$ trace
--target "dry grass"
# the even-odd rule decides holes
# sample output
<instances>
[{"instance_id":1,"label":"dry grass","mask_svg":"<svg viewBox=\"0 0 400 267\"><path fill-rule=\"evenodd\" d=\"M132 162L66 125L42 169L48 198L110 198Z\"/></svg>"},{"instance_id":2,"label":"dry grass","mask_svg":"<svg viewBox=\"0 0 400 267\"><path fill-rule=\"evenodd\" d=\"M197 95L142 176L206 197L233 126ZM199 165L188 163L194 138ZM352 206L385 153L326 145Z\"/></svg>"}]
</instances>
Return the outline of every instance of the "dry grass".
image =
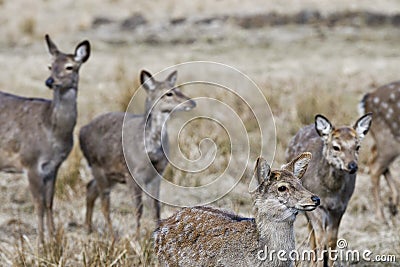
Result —
<instances>
[{"instance_id":1,"label":"dry grass","mask_svg":"<svg viewBox=\"0 0 400 267\"><path fill-rule=\"evenodd\" d=\"M389 13L400 11L397 1L365 1L361 2L304 0L289 6L280 1L256 2L233 1L230 5L225 1L182 2L174 1L137 1L135 5L125 0L111 0L100 4L93 0L78 2L73 8L64 1L43 1L34 5L29 1L1 1L0 19L3 23L0 32L5 38L0 41L0 90L22 95L49 98L51 93L42 84L47 77L46 66L48 60L42 36L48 31L61 49L70 52L77 42L86 38L92 42L92 55L87 64L82 67L78 102L79 116L76 131L98 114L114 110L125 110L138 85L138 69L148 69L153 73L172 65L190 60L211 60L234 66L249 75L262 89L274 114L277 132L277 147L274 162L275 168L284 162L284 152L290 139L303 125L312 123L315 114L321 113L337 124L350 124L358 118L357 103L362 94L379 85L398 79L399 43L398 29L393 27L368 28L299 26L269 27L246 31L238 28L221 28L216 24L211 25L224 32L223 39L212 39L214 32L192 44L170 43L148 45L135 40L141 37L141 32L125 32L123 42L110 42L118 29L91 28L92 18L102 15L121 20L136 12L141 12L150 22L162 22L161 35L167 35L168 28L164 22L171 18L205 16L212 14L255 12L262 6L264 10L292 13L305 8L315 8L322 11L366 9ZM112 193L112 220L119 237L115 242L109 237L100 208L96 205L94 217L95 234L88 235L83 226L85 207L85 185L91 179L91 175L76 143L74 149L60 170L56 186L55 215L58 230L55 239L41 248L36 245L36 217L30 197L26 178L18 175L4 175L0 181L0 201L5 204L0 207L0 266L157 266L152 246L151 235L153 224L145 215L144 227L137 241L128 189L122 185L116 186ZM361 171L357 181L356 190L344 217L339 236L347 239L352 249L372 249L375 253L395 254L400 257L399 217L392 218L388 227L371 216L374 209L370 192L370 182L367 174ZM216 159L203 175L196 176L168 167L165 174L167 179L181 185L199 186L209 182L226 166L231 150L228 136L221 127L209 121L195 121L184 129L179 140L172 140L172 148L179 144L186 158L193 159L199 156L199 149L207 153L211 148L198 146L205 137L210 137L217 144ZM251 215L251 201L248 194L248 182L253 166L250 162L243 181L229 194L213 204L247 215ZM237 110L252 140L258 140L257 124L246 106L235 98L218 92L214 96ZM300 215L296 227L298 245L306 246L308 234L304 218ZM361 162L365 164L371 139L367 136L361 151ZM164 205L161 216L165 218L177 208ZM169 123L172 132L176 131L181 114ZM176 36L197 35L184 27ZM388 191L382 181L382 195L387 203ZM260 145L255 141L251 146L255 157ZM189 95L201 95L204 91L185 91ZM398 162L393 167L393 174L400 173ZM244 155L234 159L236 164L242 164ZM269 147L265 150L269 157L276 148ZM21 10L21 16L17 19L11 15ZM61 12L60 5L65 9L77 12ZM201 199L205 196L188 196L194 199ZM189 78L180 74L178 80ZM35 11L35 17L29 11Z\"/></svg>"}]
</instances>

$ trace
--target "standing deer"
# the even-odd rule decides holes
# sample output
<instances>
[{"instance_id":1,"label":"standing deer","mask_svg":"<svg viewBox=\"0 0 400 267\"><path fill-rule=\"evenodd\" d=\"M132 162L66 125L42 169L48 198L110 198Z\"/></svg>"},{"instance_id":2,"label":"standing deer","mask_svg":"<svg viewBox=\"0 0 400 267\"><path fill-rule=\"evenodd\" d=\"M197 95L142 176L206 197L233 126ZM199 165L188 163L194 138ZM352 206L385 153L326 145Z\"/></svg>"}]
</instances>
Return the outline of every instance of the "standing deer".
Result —
<instances>
[{"instance_id":1,"label":"standing deer","mask_svg":"<svg viewBox=\"0 0 400 267\"><path fill-rule=\"evenodd\" d=\"M311 153L303 153L278 170L271 171L270 167L262 157L258 159L256 165L256 175L258 186L251 194L253 198L253 209L255 218L246 218L226 211L208 207L202 207L184 208L165 220L162 220L154 233L155 251L162 266L294 266L288 254L295 249L295 239L293 225L298 211L312 211L320 204L319 198L308 191L301 184L301 179L311 158ZM285 254L286 260L279 259L275 253L282 250Z\"/></svg>"},{"instance_id":2,"label":"standing deer","mask_svg":"<svg viewBox=\"0 0 400 267\"><path fill-rule=\"evenodd\" d=\"M29 181L29 186L35 206L38 218L38 230L40 243L44 242L44 214L46 213L47 228L50 236L53 236L54 230L53 214L52 209L53 203L54 187L58 170L61 164L67 157L73 146L73 131L77 117L77 99L79 72L82 63L86 62L90 54L90 45L88 41L84 41L77 45L74 54L67 54L60 52L47 34L45 37L49 51L54 58L50 68L51 74L45 83L53 92L53 100L34 98L27 98L0 92L0 170L13 173L27 173Z\"/></svg>"},{"instance_id":3,"label":"standing deer","mask_svg":"<svg viewBox=\"0 0 400 267\"><path fill-rule=\"evenodd\" d=\"M375 204L376 202L376 213L377 217L383 220L384 216L382 202L380 196L380 176L383 174L390 188L391 196L389 205L392 215L397 214L397 207L399 203L399 195L396 184L390 172L389 167L400 153L400 120L399 116L400 112L400 82L395 82L383 86L370 93L366 94L360 102L360 112L372 112L374 117L374 121L371 127L371 134L374 140L374 144L372 147L371 156L368 164L372 182L372 188Z\"/></svg>"},{"instance_id":4,"label":"standing deer","mask_svg":"<svg viewBox=\"0 0 400 267\"><path fill-rule=\"evenodd\" d=\"M86 199L87 203L86 218L85 222L89 232L92 232L92 217L95 200L100 196L102 212L105 218L110 233L114 233L110 216L110 193L112 186L118 183L127 183L132 192L136 213L137 232L140 227L140 219L143 211L142 198L142 190L136 181L146 189L154 199L152 208L153 220L158 221L160 217L159 188L161 180L160 176L163 172L168 162L167 156L168 150L168 138L165 124L172 111L190 110L196 106L195 102L183 94L175 85L177 77L177 71L172 72L164 81L156 81L151 74L143 70L140 75L140 80L147 94L145 109L145 114L137 115L120 112L107 113L96 118L80 130L80 143L81 149L91 168L94 179L87 184L87 194ZM121 137L124 130L124 145ZM128 171L127 163L130 168Z\"/></svg>"},{"instance_id":5,"label":"standing deer","mask_svg":"<svg viewBox=\"0 0 400 267\"><path fill-rule=\"evenodd\" d=\"M321 115L316 115L315 120L315 125L310 125L306 126L299 131L290 142L286 154L286 159L291 159L298 153L305 151L309 151L313 154L313 158L310 163L308 168L304 175L303 182L304 187L321 197L321 204L315 212L305 214L310 223L309 225L312 230L310 244L313 249L317 249L317 252L330 248L334 250L336 247L339 225L348 203L354 191L355 185L355 181L358 168L358 156L361 142L367 133L370 127L372 118L372 114L366 114L357 120L353 127L347 126L337 127L333 126L329 120ZM319 261L318 265L324 264L326 266L328 262L326 258L323 263ZM329 258L329 264L334 264Z\"/></svg>"}]
</instances>

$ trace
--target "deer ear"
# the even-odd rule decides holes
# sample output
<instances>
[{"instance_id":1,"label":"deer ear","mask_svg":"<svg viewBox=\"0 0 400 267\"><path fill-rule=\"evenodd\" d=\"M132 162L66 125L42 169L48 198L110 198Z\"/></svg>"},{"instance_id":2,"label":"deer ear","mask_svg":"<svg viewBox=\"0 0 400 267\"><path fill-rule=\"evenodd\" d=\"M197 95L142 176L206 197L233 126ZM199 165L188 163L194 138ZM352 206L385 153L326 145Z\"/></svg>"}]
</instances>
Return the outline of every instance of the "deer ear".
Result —
<instances>
[{"instance_id":1,"label":"deer ear","mask_svg":"<svg viewBox=\"0 0 400 267\"><path fill-rule=\"evenodd\" d=\"M168 81L169 85L172 87L174 87L176 83L177 79L177 72L176 70L174 71L167 77L166 81Z\"/></svg>"},{"instance_id":2,"label":"deer ear","mask_svg":"<svg viewBox=\"0 0 400 267\"><path fill-rule=\"evenodd\" d=\"M360 139L363 139L368 132L370 128L372 120L372 113L367 113L357 120L353 127L357 133Z\"/></svg>"},{"instance_id":3,"label":"deer ear","mask_svg":"<svg viewBox=\"0 0 400 267\"><path fill-rule=\"evenodd\" d=\"M299 155L294 159L290 162L286 164L281 167L282 170L286 170L293 173L296 178L301 179L306 171L309 163L310 162L312 158L312 154L309 152L304 152Z\"/></svg>"},{"instance_id":4,"label":"deer ear","mask_svg":"<svg viewBox=\"0 0 400 267\"><path fill-rule=\"evenodd\" d=\"M268 180L270 176L271 172L270 166L269 165L265 159L261 157L260 156L257 160L255 170L256 168L256 174L258 183L260 184L266 180Z\"/></svg>"},{"instance_id":5,"label":"deer ear","mask_svg":"<svg viewBox=\"0 0 400 267\"><path fill-rule=\"evenodd\" d=\"M86 40L78 44L75 50L75 53L74 60L78 62L82 62L82 63L86 62L90 55L90 45L89 41Z\"/></svg>"},{"instance_id":6,"label":"deer ear","mask_svg":"<svg viewBox=\"0 0 400 267\"><path fill-rule=\"evenodd\" d=\"M48 34L46 34L45 37L46 42L49 50L49 52L52 56L56 56L59 52L58 48L57 47L53 42Z\"/></svg>"},{"instance_id":7,"label":"deer ear","mask_svg":"<svg viewBox=\"0 0 400 267\"><path fill-rule=\"evenodd\" d=\"M315 116L315 128L318 134L325 140L326 140L333 129L333 127L329 120L325 117L322 115L319 114Z\"/></svg>"},{"instance_id":8,"label":"deer ear","mask_svg":"<svg viewBox=\"0 0 400 267\"><path fill-rule=\"evenodd\" d=\"M155 90L156 86L156 83L154 79L151 74L147 71L146 70L142 70L140 75L140 79L141 83L146 90L149 91Z\"/></svg>"}]
</instances>

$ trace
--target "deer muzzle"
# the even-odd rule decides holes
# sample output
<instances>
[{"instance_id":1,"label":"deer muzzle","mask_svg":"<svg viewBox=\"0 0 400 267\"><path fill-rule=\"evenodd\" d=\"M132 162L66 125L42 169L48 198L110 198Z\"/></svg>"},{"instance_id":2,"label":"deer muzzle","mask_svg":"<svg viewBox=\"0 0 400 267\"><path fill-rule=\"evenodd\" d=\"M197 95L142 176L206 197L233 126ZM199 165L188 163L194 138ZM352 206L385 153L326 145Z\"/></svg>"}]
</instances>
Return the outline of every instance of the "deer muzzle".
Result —
<instances>
[{"instance_id":1,"label":"deer muzzle","mask_svg":"<svg viewBox=\"0 0 400 267\"><path fill-rule=\"evenodd\" d=\"M52 89L52 87L54 83L54 79L51 77L49 77L45 82L46 86L50 89Z\"/></svg>"},{"instance_id":2,"label":"deer muzzle","mask_svg":"<svg viewBox=\"0 0 400 267\"><path fill-rule=\"evenodd\" d=\"M355 162L353 161L349 163L348 166L348 170L350 174L353 174L357 172L358 168L358 164Z\"/></svg>"}]
</instances>

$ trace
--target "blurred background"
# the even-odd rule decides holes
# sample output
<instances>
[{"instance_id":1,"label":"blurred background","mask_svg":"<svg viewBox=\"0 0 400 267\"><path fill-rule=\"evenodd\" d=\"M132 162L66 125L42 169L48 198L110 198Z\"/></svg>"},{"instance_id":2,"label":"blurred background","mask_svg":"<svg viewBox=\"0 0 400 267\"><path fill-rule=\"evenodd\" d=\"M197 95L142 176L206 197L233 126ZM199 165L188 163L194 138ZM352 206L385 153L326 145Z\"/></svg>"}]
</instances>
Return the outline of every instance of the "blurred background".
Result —
<instances>
[{"instance_id":1,"label":"blurred background","mask_svg":"<svg viewBox=\"0 0 400 267\"><path fill-rule=\"evenodd\" d=\"M173 65L189 61L203 60L220 62L232 66L250 77L262 91L270 106L276 125L276 147L270 147L274 154L273 167L279 167L284 161L284 152L291 137L303 126L313 122L316 113L325 114L335 125L352 124L359 117L357 106L363 94L380 86L398 79L400 56L400 2L396 0L366 1L328 0L255 1L221 0L187 1L170 0L166 1L88 0L83 1L61 0L14 1L0 0L0 90L24 96L51 98L51 92L43 84L49 73L47 66L51 61L43 36L48 33L61 51L72 53L77 43L85 39L91 42L92 52L88 62L81 68L78 101L78 123L75 131L99 114L111 111L125 111L132 96L138 87L138 76L141 68L155 73ZM83 226L85 207L85 185L92 178L77 145L59 171L54 208L58 231L56 243L41 251L36 248L36 218L26 178L22 176L0 174L0 265L9 266L39 265L44 266L157 266L150 239L153 228L144 229L137 241L128 188L119 184L112 193L112 221L121 238L114 242L107 236L105 224L98 205L95 210L94 221L96 233L87 235ZM372 140L368 135L361 148L360 167L356 189L340 228L339 236L347 240L351 249L369 249L376 254L395 254L400 261L399 217L390 218L388 225L374 219L369 177L365 168ZM220 150L215 164L204 175L220 173L229 155L223 128L205 123L198 123L185 131L179 142L184 152L197 150L199 142L206 136L214 140ZM234 190L212 205L232 210L251 217L251 200L247 190L253 165L250 161L243 179ZM223 99L239 110L250 138L258 129L249 110L242 107L242 103L222 94L214 97ZM186 186L202 185L202 181L185 179L185 175L169 166L165 174L167 179ZM296 223L297 243L298 248L306 248L308 233L304 216L299 216ZM162 217L167 217L174 211L175 207L163 206ZM382 195L386 205L388 200L386 183L382 183ZM392 167L396 179L400 171L397 161ZM187 79L178 74L178 81ZM368 263L352 263L364 266Z\"/></svg>"}]
</instances>

